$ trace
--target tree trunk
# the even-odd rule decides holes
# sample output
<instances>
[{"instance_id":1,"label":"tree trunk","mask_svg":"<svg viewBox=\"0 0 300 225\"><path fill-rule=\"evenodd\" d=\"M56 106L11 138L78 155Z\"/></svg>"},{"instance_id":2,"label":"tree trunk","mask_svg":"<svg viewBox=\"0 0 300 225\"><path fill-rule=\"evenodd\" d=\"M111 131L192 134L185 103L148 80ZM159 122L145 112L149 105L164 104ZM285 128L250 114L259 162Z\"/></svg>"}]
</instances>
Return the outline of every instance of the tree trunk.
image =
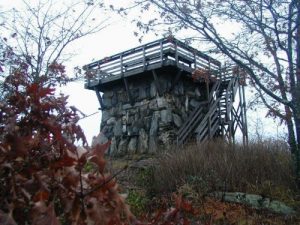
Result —
<instances>
[{"instance_id":1,"label":"tree trunk","mask_svg":"<svg viewBox=\"0 0 300 225\"><path fill-rule=\"evenodd\" d=\"M299 148L299 144L296 137L297 135L295 132L294 122L296 125L295 117L292 118L294 119L289 119L285 122L287 122L288 136L288 144L289 144L292 157L293 165L295 174L296 182L297 186L300 187L300 167ZM294 115L294 112L293 113Z\"/></svg>"},{"instance_id":2,"label":"tree trunk","mask_svg":"<svg viewBox=\"0 0 300 225\"><path fill-rule=\"evenodd\" d=\"M298 0L296 7L297 9L297 16L296 23L297 27L296 36L296 86L293 94L293 92L292 91L292 96L294 107L293 113L296 133L297 147L295 154L295 159L297 164L296 169L296 176L298 188L300 189L300 4Z\"/></svg>"},{"instance_id":3,"label":"tree trunk","mask_svg":"<svg viewBox=\"0 0 300 225\"><path fill-rule=\"evenodd\" d=\"M299 110L294 110L297 112L294 112L294 121L296 129L295 128L296 133L296 137L295 144L290 145L292 154L293 155L294 165L295 163L295 168L296 182L299 189L300 189L300 142L299 144L300 136L300 115Z\"/></svg>"}]
</instances>

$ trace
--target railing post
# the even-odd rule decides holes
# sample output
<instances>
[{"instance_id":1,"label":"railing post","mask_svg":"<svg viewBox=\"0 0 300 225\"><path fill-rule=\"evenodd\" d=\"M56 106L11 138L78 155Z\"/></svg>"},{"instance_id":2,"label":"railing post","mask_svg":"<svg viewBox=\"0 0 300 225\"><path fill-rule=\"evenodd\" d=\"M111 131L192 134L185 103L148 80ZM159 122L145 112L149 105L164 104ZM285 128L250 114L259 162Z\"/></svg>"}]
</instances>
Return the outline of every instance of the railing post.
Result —
<instances>
[{"instance_id":1,"label":"railing post","mask_svg":"<svg viewBox=\"0 0 300 225\"><path fill-rule=\"evenodd\" d=\"M160 59L161 67L163 64L163 44L161 39L160 41Z\"/></svg>"},{"instance_id":2,"label":"railing post","mask_svg":"<svg viewBox=\"0 0 300 225\"><path fill-rule=\"evenodd\" d=\"M239 101L242 101L241 106L241 110L243 113L243 122L244 120L243 129L243 140L246 146L248 145L248 135L247 118L247 112L246 105L245 94L245 90L244 85L240 85L242 86L238 89L242 89L241 92L241 99L243 99Z\"/></svg>"},{"instance_id":3,"label":"railing post","mask_svg":"<svg viewBox=\"0 0 300 225\"><path fill-rule=\"evenodd\" d=\"M145 71L146 65L146 60L145 56L146 58L145 53L145 47L144 45L142 50L143 52L143 71Z\"/></svg>"},{"instance_id":4,"label":"railing post","mask_svg":"<svg viewBox=\"0 0 300 225\"><path fill-rule=\"evenodd\" d=\"M123 54L121 54L120 57L120 62L121 74L122 78L124 76L123 71Z\"/></svg>"},{"instance_id":5,"label":"railing post","mask_svg":"<svg viewBox=\"0 0 300 225\"><path fill-rule=\"evenodd\" d=\"M176 40L174 40L175 48L175 55L176 65L178 65L178 44Z\"/></svg>"},{"instance_id":6,"label":"railing post","mask_svg":"<svg viewBox=\"0 0 300 225\"><path fill-rule=\"evenodd\" d=\"M194 56L194 68L196 71L197 67L197 61L196 54L195 50L193 54Z\"/></svg>"}]
</instances>

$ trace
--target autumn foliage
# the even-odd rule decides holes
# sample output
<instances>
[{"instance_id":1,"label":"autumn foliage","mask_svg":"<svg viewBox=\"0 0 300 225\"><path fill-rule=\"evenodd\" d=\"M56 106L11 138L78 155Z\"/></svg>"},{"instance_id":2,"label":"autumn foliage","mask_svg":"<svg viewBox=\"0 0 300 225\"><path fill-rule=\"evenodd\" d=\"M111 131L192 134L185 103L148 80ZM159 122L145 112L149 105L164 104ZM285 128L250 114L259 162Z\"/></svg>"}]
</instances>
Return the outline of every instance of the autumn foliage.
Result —
<instances>
[{"instance_id":1,"label":"autumn foliage","mask_svg":"<svg viewBox=\"0 0 300 225\"><path fill-rule=\"evenodd\" d=\"M105 163L104 154L110 143L98 145L93 148L88 147L84 134L77 124L79 117L74 107L67 107L67 97L62 95L56 96L54 83L50 83L46 76L38 82L32 82L31 76L25 63L18 67L14 67L3 83L4 95L0 103L0 224L12 225L19 224L47 225L68 224L95 224L99 225L114 224L176 224L186 224L187 220L180 216L182 211L193 212L192 206L180 197L176 197L176 207L159 213L153 216L148 223L139 222L130 211L125 199L120 193L115 177L105 172ZM51 66L52 73L64 73L64 68L60 65L55 67ZM95 170L87 172L85 168L90 163L95 165ZM77 148L78 143L84 148Z\"/></svg>"},{"instance_id":2,"label":"autumn foliage","mask_svg":"<svg viewBox=\"0 0 300 225\"><path fill-rule=\"evenodd\" d=\"M121 212L124 213L124 221L128 219L131 215L122 197L118 193L117 185L114 180L110 180L110 176L104 173L105 160L103 159L104 153L109 143L90 149L86 146L86 139L81 129L76 123L79 119L75 108L66 107L67 97L63 96L55 97L55 88L38 83L31 83L26 68L18 68L6 79L4 84L10 91L1 103L0 132L0 177L1 181L0 194L0 218L1 224L25 224L29 223L34 224L86 224L86 220L97 221L97 224L107 224L112 221L117 224L121 224ZM87 162L91 162L97 165L98 169L93 173L83 173L84 168ZM79 151L74 142L81 143L88 151Z\"/></svg>"}]
</instances>

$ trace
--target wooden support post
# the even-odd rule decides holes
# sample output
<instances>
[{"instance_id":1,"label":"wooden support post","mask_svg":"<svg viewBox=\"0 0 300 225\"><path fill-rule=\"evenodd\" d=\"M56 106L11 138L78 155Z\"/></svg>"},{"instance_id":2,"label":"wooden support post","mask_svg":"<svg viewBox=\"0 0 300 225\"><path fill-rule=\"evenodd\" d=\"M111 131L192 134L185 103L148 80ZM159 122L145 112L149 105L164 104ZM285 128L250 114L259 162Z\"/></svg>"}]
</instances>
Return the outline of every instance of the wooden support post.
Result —
<instances>
[{"instance_id":1,"label":"wooden support post","mask_svg":"<svg viewBox=\"0 0 300 225\"><path fill-rule=\"evenodd\" d=\"M158 78L156 73L155 70L152 70L152 72L156 88L159 95L160 97L162 95L162 91L160 86Z\"/></svg>"},{"instance_id":2,"label":"wooden support post","mask_svg":"<svg viewBox=\"0 0 300 225\"><path fill-rule=\"evenodd\" d=\"M98 99L100 106L100 108L98 109L103 110L105 108L102 97L101 96L98 89L95 87L94 90Z\"/></svg>"},{"instance_id":3,"label":"wooden support post","mask_svg":"<svg viewBox=\"0 0 300 225\"><path fill-rule=\"evenodd\" d=\"M209 84L210 83L206 82L206 95L208 102L209 100Z\"/></svg>"},{"instance_id":4,"label":"wooden support post","mask_svg":"<svg viewBox=\"0 0 300 225\"><path fill-rule=\"evenodd\" d=\"M135 103L133 98L132 97L129 87L128 82L126 78L127 77L122 77L125 87L126 92L128 97L128 99L131 105L135 105L133 104Z\"/></svg>"},{"instance_id":5,"label":"wooden support post","mask_svg":"<svg viewBox=\"0 0 300 225\"><path fill-rule=\"evenodd\" d=\"M243 135L245 139L245 144L248 145L248 134L247 119L246 103L245 96L245 92L244 85L241 85L242 91L242 109L244 118L244 122L243 127L244 127L244 131Z\"/></svg>"},{"instance_id":6,"label":"wooden support post","mask_svg":"<svg viewBox=\"0 0 300 225\"><path fill-rule=\"evenodd\" d=\"M182 74L183 69L182 71L182 69L178 71L173 82L172 83L172 84L169 90L171 92L174 88L178 81L179 81Z\"/></svg>"},{"instance_id":7,"label":"wooden support post","mask_svg":"<svg viewBox=\"0 0 300 225\"><path fill-rule=\"evenodd\" d=\"M218 104L217 103L218 111L218 119L219 127L221 130L222 132L223 128L223 123L222 125L223 122L221 116L221 108L220 97L217 96Z\"/></svg>"},{"instance_id":8,"label":"wooden support post","mask_svg":"<svg viewBox=\"0 0 300 225\"><path fill-rule=\"evenodd\" d=\"M120 58L121 74L122 79L124 83L126 92L128 97L128 101L129 101L131 105L134 105L134 101L132 97L131 93L129 89L128 81L127 80L125 76L124 78L123 65L123 56L121 53Z\"/></svg>"},{"instance_id":9,"label":"wooden support post","mask_svg":"<svg viewBox=\"0 0 300 225\"><path fill-rule=\"evenodd\" d=\"M231 109L230 114L230 124L229 122L230 130L230 137L232 140L233 146L235 143L235 139L234 126L234 122L233 113ZM232 109L232 102L229 104L231 104L230 108Z\"/></svg>"}]
</instances>

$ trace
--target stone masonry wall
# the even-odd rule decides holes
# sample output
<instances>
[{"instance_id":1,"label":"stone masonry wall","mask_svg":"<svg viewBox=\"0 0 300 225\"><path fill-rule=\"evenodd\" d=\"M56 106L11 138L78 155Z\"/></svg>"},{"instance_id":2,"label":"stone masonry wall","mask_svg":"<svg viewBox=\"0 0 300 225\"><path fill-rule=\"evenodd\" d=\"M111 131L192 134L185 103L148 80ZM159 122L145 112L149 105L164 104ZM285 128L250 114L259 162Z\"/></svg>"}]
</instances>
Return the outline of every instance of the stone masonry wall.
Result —
<instances>
[{"instance_id":1,"label":"stone masonry wall","mask_svg":"<svg viewBox=\"0 0 300 225\"><path fill-rule=\"evenodd\" d=\"M159 84L163 94L159 96L152 76L129 81L129 86L130 92L134 101L134 105L130 105L124 85L120 84L114 86L112 90L104 91L102 98L105 108L102 112L101 130L104 135L112 141L109 151L109 154L113 156L120 156L136 154L154 153L163 148L167 149L176 143L176 133L188 116L191 111L202 101L206 99L206 91L205 86L198 83L194 83L191 79L181 79L170 92L173 78L167 75L159 75Z\"/></svg>"}]
</instances>

